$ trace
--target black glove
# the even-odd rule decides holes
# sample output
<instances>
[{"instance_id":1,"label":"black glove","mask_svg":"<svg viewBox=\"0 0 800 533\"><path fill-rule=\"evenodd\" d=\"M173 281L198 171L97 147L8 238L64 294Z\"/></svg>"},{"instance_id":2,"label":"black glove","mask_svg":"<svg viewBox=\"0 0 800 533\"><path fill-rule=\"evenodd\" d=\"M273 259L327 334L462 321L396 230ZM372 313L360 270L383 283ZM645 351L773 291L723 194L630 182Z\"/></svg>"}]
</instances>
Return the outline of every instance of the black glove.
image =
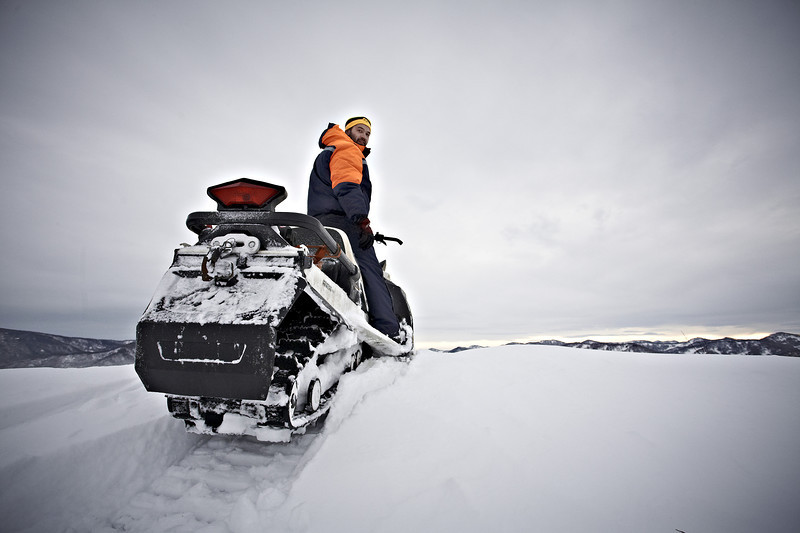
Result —
<instances>
[{"instance_id":1,"label":"black glove","mask_svg":"<svg viewBox=\"0 0 800 533\"><path fill-rule=\"evenodd\" d=\"M356 221L356 223L359 228L359 247L362 249L367 249L372 246L375 238L373 231L370 226L370 220L366 217L359 217Z\"/></svg>"}]
</instances>

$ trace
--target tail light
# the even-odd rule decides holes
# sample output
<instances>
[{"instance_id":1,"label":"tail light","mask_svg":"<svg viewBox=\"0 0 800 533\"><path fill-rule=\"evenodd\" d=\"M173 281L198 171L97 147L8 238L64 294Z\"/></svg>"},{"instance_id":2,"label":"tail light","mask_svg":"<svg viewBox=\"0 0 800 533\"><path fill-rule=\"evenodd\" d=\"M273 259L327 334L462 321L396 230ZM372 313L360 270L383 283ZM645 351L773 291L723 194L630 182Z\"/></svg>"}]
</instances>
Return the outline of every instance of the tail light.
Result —
<instances>
[{"instance_id":1,"label":"tail light","mask_svg":"<svg viewBox=\"0 0 800 533\"><path fill-rule=\"evenodd\" d=\"M219 210L255 209L272 211L276 205L287 197L287 193L284 187L246 178L237 180L209 187L207 191L208 195L217 202Z\"/></svg>"}]
</instances>

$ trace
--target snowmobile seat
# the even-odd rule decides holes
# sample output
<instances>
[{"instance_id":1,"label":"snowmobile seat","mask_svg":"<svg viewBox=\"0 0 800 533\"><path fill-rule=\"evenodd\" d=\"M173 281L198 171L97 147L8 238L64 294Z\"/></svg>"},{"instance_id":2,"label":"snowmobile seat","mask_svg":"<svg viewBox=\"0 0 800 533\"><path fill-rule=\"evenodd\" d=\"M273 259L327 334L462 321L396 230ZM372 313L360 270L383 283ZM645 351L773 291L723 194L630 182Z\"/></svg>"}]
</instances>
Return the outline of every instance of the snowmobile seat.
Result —
<instances>
[{"instance_id":1,"label":"snowmobile seat","mask_svg":"<svg viewBox=\"0 0 800 533\"><path fill-rule=\"evenodd\" d=\"M305 245L313 256L314 264L319 267L322 271L346 292L353 301L358 302L357 282L360 277L359 272L351 276L340 260L332 255L323 242L313 231L298 227L283 227L280 234L290 245L295 246ZM351 261L355 263L349 241L343 231L335 228L326 227L328 231L339 246L343 253L350 257Z\"/></svg>"}]
</instances>

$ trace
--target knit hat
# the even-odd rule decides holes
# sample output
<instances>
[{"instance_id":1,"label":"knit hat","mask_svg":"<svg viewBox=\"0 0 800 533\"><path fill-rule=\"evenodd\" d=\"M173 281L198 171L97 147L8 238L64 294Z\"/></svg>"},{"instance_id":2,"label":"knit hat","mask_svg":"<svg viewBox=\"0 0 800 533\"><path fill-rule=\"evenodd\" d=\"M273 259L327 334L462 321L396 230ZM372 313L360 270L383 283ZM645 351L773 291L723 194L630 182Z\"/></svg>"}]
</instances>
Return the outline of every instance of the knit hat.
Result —
<instances>
[{"instance_id":1,"label":"knit hat","mask_svg":"<svg viewBox=\"0 0 800 533\"><path fill-rule=\"evenodd\" d=\"M369 119L360 115L359 117L355 117L349 118L346 122L344 130L346 131L358 124L363 124L367 126L371 129L371 123Z\"/></svg>"}]
</instances>

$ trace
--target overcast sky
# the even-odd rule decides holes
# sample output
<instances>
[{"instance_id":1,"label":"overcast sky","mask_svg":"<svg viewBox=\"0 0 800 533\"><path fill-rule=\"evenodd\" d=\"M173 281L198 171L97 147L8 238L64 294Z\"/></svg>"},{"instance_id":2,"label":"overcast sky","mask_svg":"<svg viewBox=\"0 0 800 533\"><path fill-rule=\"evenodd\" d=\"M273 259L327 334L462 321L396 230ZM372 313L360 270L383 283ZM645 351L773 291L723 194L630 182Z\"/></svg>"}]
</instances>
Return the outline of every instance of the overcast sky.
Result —
<instances>
[{"instance_id":1,"label":"overcast sky","mask_svg":"<svg viewBox=\"0 0 800 533\"><path fill-rule=\"evenodd\" d=\"M743 336L800 330L800 4L791 1L379 2L21 1L0 2L0 218L2 226L0 326L78 336L128 339L171 259L173 247L194 237L183 225L188 212L214 208L204 189L239 176L272 181L289 189L283 210L304 212L308 176L324 126L362 113L372 119L373 228L404 239L404 246L377 249L410 297L420 347L541 338Z\"/></svg>"}]
</instances>

